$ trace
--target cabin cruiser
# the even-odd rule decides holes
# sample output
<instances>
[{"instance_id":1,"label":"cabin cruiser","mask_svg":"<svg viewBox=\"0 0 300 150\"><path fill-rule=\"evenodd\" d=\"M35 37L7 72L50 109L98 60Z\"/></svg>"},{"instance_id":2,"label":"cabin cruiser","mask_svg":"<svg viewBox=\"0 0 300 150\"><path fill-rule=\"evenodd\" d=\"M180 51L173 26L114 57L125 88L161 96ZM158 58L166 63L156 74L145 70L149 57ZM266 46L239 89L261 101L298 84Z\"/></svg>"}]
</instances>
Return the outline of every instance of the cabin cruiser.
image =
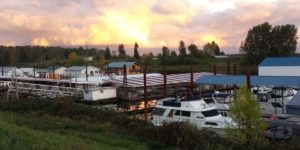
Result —
<instances>
[{"instance_id":1,"label":"cabin cruiser","mask_svg":"<svg viewBox=\"0 0 300 150\"><path fill-rule=\"evenodd\" d=\"M226 119L219 113L215 107L206 103L202 98L198 97L190 97L185 99L168 97L158 101L152 113L152 124L159 126L166 122L166 123L171 122L188 122L195 125L199 128L215 128L222 129L228 127L232 127L233 125L231 119Z\"/></svg>"}]
</instances>

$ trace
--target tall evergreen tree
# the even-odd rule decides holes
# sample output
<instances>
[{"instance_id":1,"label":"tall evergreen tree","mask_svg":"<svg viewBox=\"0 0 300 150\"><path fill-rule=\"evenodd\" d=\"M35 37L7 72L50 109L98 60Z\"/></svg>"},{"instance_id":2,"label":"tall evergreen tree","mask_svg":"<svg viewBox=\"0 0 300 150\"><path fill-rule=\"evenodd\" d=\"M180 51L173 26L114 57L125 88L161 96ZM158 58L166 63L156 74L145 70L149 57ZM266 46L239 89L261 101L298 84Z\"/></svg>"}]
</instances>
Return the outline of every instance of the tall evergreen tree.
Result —
<instances>
[{"instance_id":1,"label":"tall evergreen tree","mask_svg":"<svg viewBox=\"0 0 300 150\"><path fill-rule=\"evenodd\" d=\"M164 46L162 48L162 56L169 56L170 54L170 49L169 51L168 47Z\"/></svg>"},{"instance_id":2,"label":"tall evergreen tree","mask_svg":"<svg viewBox=\"0 0 300 150\"><path fill-rule=\"evenodd\" d=\"M125 58L126 56L125 48L123 44L120 44L118 47L119 54L119 58Z\"/></svg>"},{"instance_id":3,"label":"tall evergreen tree","mask_svg":"<svg viewBox=\"0 0 300 150\"><path fill-rule=\"evenodd\" d=\"M140 56L138 50L139 45L136 43L135 42L134 49L134 58L136 59L140 59Z\"/></svg>"},{"instance_id":4,"label":"tall evergreen tree","mask_svg":"<svg viewBox=\"0 0 300 150\"><path fill-rule=\"evenodd\" d=\"M109 59L110 59L111 55L111 53L109 47L107 46L105 50L104 55L106 60Z\"/></svg>"},{"instance_id":5,"label":"tall evergreen tree","mask_svg":"<svg viewBox=\"0 0 300 150\"><path fill-rule=\"evenodd\" d=\"M186 49L184 41L181 40L179 44L179 49L178 47L179 52L179 56L184 57L187 55Z\"/></svg>"}]
</instances>

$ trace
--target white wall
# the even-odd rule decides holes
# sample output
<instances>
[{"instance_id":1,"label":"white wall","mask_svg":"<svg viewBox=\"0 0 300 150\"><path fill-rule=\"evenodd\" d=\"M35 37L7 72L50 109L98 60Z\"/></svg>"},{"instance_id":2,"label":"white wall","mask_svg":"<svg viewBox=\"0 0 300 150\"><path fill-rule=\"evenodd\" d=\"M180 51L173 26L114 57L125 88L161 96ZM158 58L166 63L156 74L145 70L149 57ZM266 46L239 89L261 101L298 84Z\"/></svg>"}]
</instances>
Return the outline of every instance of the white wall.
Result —
<instances>
[{"instance_id":1,"label":"white wall","mask_svg":"<svg viewBox=\"0 0 300 150\"><path fill-rule=\"evenodd\" d=\"M300 66L260 66L258 69L258 75L261 76L300 76Z\"/></svg>"},{"instance_id":2,"label":"white wall","mask_svg":"<svg viewBox=\"0 0 300 150\"><path fill-rule=\"evenodd\" d=\"M55 73L60 75L65 74L65 70L66 68L65 67L61 67L57 69L56 68Z\"/></svg>"},{"instance_id":3,"label":"white wall","mask_svg":"<svg viewBox=\"0 0 300 150\"><path fill-rule=\"evenodd\" d=\"M105 87L97 89L93 89L86 91L84 89L84 100L90 101L103 100L107 99L116 98L116 88L112 87Z\"/></svg>"}]
</instances>

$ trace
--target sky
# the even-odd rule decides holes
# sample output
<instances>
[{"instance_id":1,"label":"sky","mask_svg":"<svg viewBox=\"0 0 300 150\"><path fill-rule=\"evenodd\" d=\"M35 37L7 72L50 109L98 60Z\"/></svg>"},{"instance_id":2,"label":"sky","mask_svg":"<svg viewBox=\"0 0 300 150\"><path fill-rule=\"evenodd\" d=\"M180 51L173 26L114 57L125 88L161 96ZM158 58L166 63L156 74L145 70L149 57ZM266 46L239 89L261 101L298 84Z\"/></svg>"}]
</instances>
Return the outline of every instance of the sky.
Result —
<instances>
[{"instance_id":1,"label":"sky","mask_svg":"<svg viewBox=\"0 0 300 150\"><path fill-rule=\"evenodd\" d=\"M180 40L184 41L186 45L195 44L201 49L206 42L216 41L224 53L238 53L240 44L245 38L249 29L254 26L268 21L271 25L295 24L299 29L300 23L300 0L7 0L0 3L0 45L29 45L52 46L63 46L67 47L71 46L88 45L87 47L125 44L125 49L129 51L133 48L135 41L139 44L140 53L151 51L157 53L161 51L161 46L177 49Z\"/></svg>"}]
</instances>

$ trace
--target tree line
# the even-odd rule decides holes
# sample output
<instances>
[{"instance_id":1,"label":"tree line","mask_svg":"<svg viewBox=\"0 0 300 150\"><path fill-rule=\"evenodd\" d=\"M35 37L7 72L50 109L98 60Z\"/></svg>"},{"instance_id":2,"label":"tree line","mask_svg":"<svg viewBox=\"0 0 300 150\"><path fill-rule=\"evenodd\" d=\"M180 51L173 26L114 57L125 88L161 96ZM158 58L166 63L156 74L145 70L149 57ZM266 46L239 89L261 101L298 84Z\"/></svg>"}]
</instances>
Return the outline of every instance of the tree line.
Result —
<instances>
[{"instance_id":1,"label":"tree line","mask_svg":"<svg viewBox=\"0 0 300 150\"><path fill-rule=\"evenodd\" d=\"M111 61L137 61L138 63L150 65L153 63L154 56L155 55L151 52L147 54L140 55L139 51L139 47L138 43L134 43L133 56L127 55L126 50L124 44L119 44L117 50L111 50L107 46L104 50L93 48L88 48L78 47L70 48L58 47L30 46L0 46L0 53L1 57L0 64L3 65L18 65L22 64L26 65L30 64L61 65L82 65L86 63L84 57L88 56L93 57L93 61L88 63L102 67L107 63ZM194 43L186 47L184 42L180 40L179 44L178 51L174 50L171 51L168 47L164 46L162 47L162 51L157 56L157 57L161 65L178 65L182 63L182 62L190 64L196 63L198 58L207 56L223 54L220 50L218 44L213 41L211 43L207 43L203 48L203 50L198 48Z\"/></svg>"}]
</instances>

